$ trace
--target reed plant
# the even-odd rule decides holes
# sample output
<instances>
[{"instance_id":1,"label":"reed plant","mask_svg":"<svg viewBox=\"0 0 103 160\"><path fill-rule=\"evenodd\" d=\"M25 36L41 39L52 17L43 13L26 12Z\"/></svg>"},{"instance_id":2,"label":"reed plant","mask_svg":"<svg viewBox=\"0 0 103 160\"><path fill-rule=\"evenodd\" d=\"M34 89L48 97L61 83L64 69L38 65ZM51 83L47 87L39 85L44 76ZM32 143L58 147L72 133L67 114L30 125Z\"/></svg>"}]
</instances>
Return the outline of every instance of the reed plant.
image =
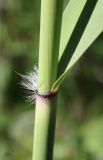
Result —
<instances>
[{"instance_id":1,"label":"reed plant","mask_svg":"<svg viewBox=\"0 0 103 160\"><path fill-rule=\"evenodd\" d=\"M38 71L37 76L37 83L35 89L36 99L35 120L34 133L33 152L33 156L32 160L53 160L53 148L54 144L55 126L56 121L57 99L57 94L59 90L61 84L69 71L83 54L87 49L94 41L103 31L103 0L92 0L94 1L86 0L70 0L67 5L63 11L63 0L41 0L40 36L39 53ZM32 74L28 76L34 76ZM25 80L28 77L24 77Z\"/></svg>"}]
</instances>

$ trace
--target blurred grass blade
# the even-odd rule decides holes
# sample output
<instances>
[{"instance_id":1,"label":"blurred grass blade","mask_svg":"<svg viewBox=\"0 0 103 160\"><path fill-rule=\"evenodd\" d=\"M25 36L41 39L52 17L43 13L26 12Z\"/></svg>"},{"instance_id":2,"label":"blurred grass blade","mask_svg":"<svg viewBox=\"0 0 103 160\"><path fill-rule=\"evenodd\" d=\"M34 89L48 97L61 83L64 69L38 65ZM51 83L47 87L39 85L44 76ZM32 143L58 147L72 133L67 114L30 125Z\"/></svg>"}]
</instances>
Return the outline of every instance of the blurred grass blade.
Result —
<instances>
[{"instance_id":1,"label":"blurred grass blade","mask_svg":"<svg viewBox=\"0 0 103 160\"><path fill-rule=\"evenodd\" d=\"M62 81L66 75L67 73L70 69L77 61L83 54L86 50L94 41L103 31L103 0L98 0L91 16L89 21L83 34L78 44L70 61L66 69L65 70L65 71L57 80L54 84L52 88L52 90L58 90L59 87Z\"/></svg>"},{"instance_id":2,"label":"blurred grass blade","mask_svg":"<svg viewBox=\"0 0 103 160\"><path fill-rule=\"evenodd\" d=\"M60 45L59 54L59 59L61 58L62 54L64 51L66 46L73 31L76 24L83 9L86 3L86 0L79 0L79 5L77 0L70 0L70 1L64 11L63 16L62 22L61 33Z\"/></svg>"}]
</instances>

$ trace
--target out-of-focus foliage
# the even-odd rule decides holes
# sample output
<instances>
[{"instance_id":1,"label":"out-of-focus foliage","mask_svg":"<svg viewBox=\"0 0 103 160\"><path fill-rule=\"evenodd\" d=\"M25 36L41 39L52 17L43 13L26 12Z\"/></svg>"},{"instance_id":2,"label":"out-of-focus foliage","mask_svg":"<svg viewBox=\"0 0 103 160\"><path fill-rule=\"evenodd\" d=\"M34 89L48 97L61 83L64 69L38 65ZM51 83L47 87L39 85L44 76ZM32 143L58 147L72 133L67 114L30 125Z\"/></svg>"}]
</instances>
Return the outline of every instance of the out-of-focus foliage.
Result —
<instances>
[{"instance_id":1,"label":"out-of-focus foliage","mask_svg":"<svg viewBox=\"0 0 103 160\"><path fill-rule=\"evenodd\" d=\"M21 159L30 160L32 155L33 134L34 116L34 105L30 105L24 102L22 98L24 94L22 90L18 84L19 82L19 78L15 71L20 73L24 73L31 70L34 64L38 62L39 29L40 9L40 1L36 0L2 0L0 3L1 10L0 29L0 160L17 160ZM72 70L68 75L63 84L60 91L58 101L58 111L57 115L56 136L54 155L54 160L102 160L103 158L103 35L101 35L92 46L88 50L76 66Z\"/></svg>"}]
</instances>

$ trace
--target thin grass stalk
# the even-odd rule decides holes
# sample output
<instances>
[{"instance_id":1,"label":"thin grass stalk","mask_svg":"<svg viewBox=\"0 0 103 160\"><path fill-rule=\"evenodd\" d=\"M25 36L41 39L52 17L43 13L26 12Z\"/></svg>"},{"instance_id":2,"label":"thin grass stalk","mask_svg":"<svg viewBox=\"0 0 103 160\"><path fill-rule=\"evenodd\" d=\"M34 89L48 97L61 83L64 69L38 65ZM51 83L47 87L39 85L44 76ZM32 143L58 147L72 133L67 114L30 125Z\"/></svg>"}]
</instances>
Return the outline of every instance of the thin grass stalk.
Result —
<instances>
[{"instance_id":1,"label":"thin grass stalk","mask_svg":"<svg viewBox=\"0 0 103 160\"><path fill-rule=\"evenodd\" d=\"M34 149L33 160L37 160L35 159L42 160L52 160L53 158L53 154L54 138L55 129L56 113L56 97L54 98L53 96L52 100L46 99L45 100L40 97L37 97L36 111L35 118L35 122L34 139Z\"/></svg>"},{"instance_id":2,"label":"thin grass stalk","mask_svg":"<svg viewBox=\"0 0 103 160\"><path fill-rule=\"evenodd\" d=\"M56 93L50 93L50 92L51 88L57 77L58 61L59 48L60 38L61 25L63 6L63 0L41 0L41 15L40 32L40 36L39 57L39 66L38 87L38 91L42 96L46 93L49 93L52 95L45 98L45 97L37 95L36 99L35 120L34 133L33 154L33 160L52 160L53 158L53 150L54 142L55 126L56 116L57 100Z\"/></svg>"}]
</instances>

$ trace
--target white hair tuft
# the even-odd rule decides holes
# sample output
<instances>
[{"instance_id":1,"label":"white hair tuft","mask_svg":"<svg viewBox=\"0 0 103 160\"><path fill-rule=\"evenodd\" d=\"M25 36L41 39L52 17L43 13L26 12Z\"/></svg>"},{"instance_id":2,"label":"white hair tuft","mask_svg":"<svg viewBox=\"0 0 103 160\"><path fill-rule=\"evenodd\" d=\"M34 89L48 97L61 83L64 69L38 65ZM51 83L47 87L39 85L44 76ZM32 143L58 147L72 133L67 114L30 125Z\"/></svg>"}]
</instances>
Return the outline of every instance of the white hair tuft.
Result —
<instances>
[{"instance_id":1,"label":"white hair tuft","mask_svg":"<svg viewBox=\"0 0 103 160\"><path fill-rule=\"evenodd\" d=\"M26 93L25 98L27 102L31 103L31 104L35 102L36 98L37 89L38 75L38 67L35 65L32 72L25 74L27 75L18 74L21 76L22 80L20 84L26 91Z\"/></svg>"}]
</instances>

